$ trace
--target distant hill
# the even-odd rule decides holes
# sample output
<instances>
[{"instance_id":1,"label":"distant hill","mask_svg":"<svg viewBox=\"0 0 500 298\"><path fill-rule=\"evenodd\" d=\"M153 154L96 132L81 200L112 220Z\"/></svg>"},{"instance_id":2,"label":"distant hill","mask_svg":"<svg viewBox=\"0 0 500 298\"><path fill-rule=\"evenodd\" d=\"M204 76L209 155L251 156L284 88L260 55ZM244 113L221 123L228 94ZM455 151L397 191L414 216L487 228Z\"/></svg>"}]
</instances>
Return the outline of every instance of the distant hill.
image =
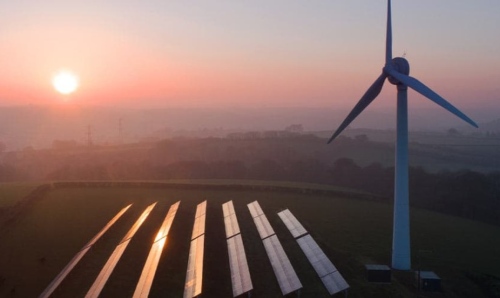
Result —
<instances>
[{"instance_id":1,"label":"distant hill","mask_svg":"<svg viewBox=\"0 0 500 298\"><path fill-rule=\"evenodd\" d=\"M500 118L497 119L492 121L481 123L478 128L477 131L478 132L486 134L498 134L499 138L500 136ZM474 130L469 129L465 130L468 132L470 131L474 132Z\"/></svg>"},{"instance_id":2,"label":"distant hill","mask_svg":"<svg viewBox=\"0 0 500 298\"><path fill-rule=\"evenodd\" d=\"M350 110L329 108L176 108L140 109L73 105L43 106L30 105L24 106L0 107L0 141L6 145L8 150L18 150L30 146L37 148L50 148L54 140L73 141L83 144L87 143L90 135L93 142L101 144L139 141L148 138L163 138L181 135L201 137L217 136L222 137L235 131L270 130L281 130L292 124L301 124L305 131L334 131ZM410 131L434 131L445 132L449 129L455 127L460 131L476 132L466 127L461 128L462 122L454 116L440 109L416 109L410 111ZM394 130L395 115L393 110L369 109L351 124L351 128L367 128L381 130ZM487 131L490 121L496 118L500 111L493 109L487 111L477 110L465 111L481 125L481 131ZM490 123L498 129L500 119Z\"/></svg>"}]
</instances>

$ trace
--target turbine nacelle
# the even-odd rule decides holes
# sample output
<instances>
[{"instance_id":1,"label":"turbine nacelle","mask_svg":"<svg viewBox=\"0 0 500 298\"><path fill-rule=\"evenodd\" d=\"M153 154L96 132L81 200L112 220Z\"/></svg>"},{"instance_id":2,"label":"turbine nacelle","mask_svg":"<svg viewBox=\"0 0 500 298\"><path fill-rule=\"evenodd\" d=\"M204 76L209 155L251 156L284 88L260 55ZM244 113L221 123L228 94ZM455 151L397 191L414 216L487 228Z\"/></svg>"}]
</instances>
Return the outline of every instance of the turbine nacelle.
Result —
<instances>
[{"instance_id":1,"label":"turbine nacelle","mask_svg":"<svg viewBox=\"0 0 500 298\"><path fill-rule=\"evenodd\" d=\"M403 84L402 82L395 78L391 75L390 74L391 71L395 71L404 75L409 75L410 67L408 62L405 58L401 57L396 57L391 60L390 64L385 66L383 70L383 71L388 77L389 82L394 85L399 85Z\"/></svg>"}]
</instances>

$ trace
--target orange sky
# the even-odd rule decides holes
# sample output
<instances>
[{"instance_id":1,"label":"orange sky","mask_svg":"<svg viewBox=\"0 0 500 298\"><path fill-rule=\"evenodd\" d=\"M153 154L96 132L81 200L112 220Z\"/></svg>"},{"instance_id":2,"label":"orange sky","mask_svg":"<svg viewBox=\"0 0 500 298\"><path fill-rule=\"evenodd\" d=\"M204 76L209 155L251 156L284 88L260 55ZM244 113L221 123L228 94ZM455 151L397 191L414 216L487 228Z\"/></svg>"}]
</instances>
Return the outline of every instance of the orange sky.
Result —
<instances>
[{"instance_id":1,"label":"orange sky","mask_svg":"<svg viewBox=\"0 0 500 298\"><path fill-rule=\"evenodd\" d=\"M136 106L227 106L231 107L274 106L351 107L382 70L385 32L385 5L363 0L361 5L333 3L291 4L284 10L280 3L255 5L227 2L212 7L201 3L191 5L180 2L138 4L132 1L86 2L76 1L74 7L65 2L53 0L43 4L2 4L0 17L5 25L0 35L0 105L66 103ZM500 5L478 7L472 14L463 3L451 9L445 5L434 5L435 12L432 16L412 4L394 3L394 53L399 56L406 51L411 67L411 73L460 107L497 98L500 73L499 44L490 40L498 18L493 19L494 11L500 12ZM71 70L79 76L81 87L68 98L57 94L50 83L53 75L62 68ZM387 83L379 106L392 106L394 91ZM471 28L458 19L463 15L480 20L483 27ZM418 17L425 27L419 29ZM455 20L456 28L448 25Z\"/></svg>"}]
</instances>

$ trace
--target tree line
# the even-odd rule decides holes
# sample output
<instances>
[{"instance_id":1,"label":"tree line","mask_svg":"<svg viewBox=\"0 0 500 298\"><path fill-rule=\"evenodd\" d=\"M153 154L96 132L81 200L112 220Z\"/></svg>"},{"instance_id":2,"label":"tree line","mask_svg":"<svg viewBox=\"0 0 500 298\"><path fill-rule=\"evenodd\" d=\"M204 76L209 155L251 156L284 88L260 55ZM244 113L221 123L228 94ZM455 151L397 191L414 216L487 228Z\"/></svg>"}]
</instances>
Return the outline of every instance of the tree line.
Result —
<instances>
[{"instance_id":1,"label":"tree line","mask_svg":"<svg viewBox=\"0 0 500 298\"><path fill-rule=\"evenodd\" d=\"M148 147L142 146L123 146L119 148L95 148L91 150L70 151L52 150L23 152L5 156L0 165L0 181L34 180L39 181L112 181L184 179L237 179L291 181L325 184L364 191L386 198L387 202L392 202L394 183L394 170L393 166L375 162L361 164L353 158L343 157L341 153L359 151L358 156L363 156L364 148L369 146L369 152L380 152L379 155L387 151L387 145L375 143L361 137L351 139L343 137L331 147L325 146L324 140L309 136L302 136L289 139L221 139L165 140ZM469 170L430 172L421 167L411 167L409 172L410 194L410 201L413 206L500 225L500 172L482 173Z\"/></svg>"},{"instance_id":2,"label":"tree line","mask_svg":"<svg viewBox=\"0 0 500 298\"><path fill-rule=\"evenodd\" d=\"M394 167L384 167L379 163L373 163L364 167L358 165L351 159L342 157L329 166L315 159L298 160L285 165L273 160L260 160L248 165L241 161L234 160L224 161L203 161L199 160L183 161L178 161L163 165L144 164L132 166L125 176L120 175L118 171L111 166L64 167L53 173L48 177L52 180L111 180L130 179L153 180L176 179L238 179L292 181L325 184L369 192L386 198L387 202L392 202L394 183ZM410 167L409 174L410 200L412 206L419 207L444 213L495 224L500 224L500 172L486 174L465 170L455 172L445 171L437 173L430 173L419 167Z\"/></svg>"}]
</instances>

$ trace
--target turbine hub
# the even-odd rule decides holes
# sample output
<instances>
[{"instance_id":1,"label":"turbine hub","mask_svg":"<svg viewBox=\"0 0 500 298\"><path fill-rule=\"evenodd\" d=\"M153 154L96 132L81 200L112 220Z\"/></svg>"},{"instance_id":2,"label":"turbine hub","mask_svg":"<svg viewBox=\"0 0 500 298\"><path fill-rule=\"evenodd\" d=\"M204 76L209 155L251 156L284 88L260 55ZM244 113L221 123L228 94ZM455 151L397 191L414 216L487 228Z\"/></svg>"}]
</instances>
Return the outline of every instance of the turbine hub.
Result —
<instances>
[{"instance_id":1,"label":"turbine hub","mask_svg":"<svg viewBox=\"0 0 500 298\"><path fill-rule=\"evenodd\" d=\"M390 64L390 67L400 73L405 75L409 75L410 68L409 65L408 61L404 58L400 57L397 57L393 58ZM388 76L388 79L390 83L395 85L399 85L402 83L399 81L392 76Z\"/></svg>"}]
</instances>

